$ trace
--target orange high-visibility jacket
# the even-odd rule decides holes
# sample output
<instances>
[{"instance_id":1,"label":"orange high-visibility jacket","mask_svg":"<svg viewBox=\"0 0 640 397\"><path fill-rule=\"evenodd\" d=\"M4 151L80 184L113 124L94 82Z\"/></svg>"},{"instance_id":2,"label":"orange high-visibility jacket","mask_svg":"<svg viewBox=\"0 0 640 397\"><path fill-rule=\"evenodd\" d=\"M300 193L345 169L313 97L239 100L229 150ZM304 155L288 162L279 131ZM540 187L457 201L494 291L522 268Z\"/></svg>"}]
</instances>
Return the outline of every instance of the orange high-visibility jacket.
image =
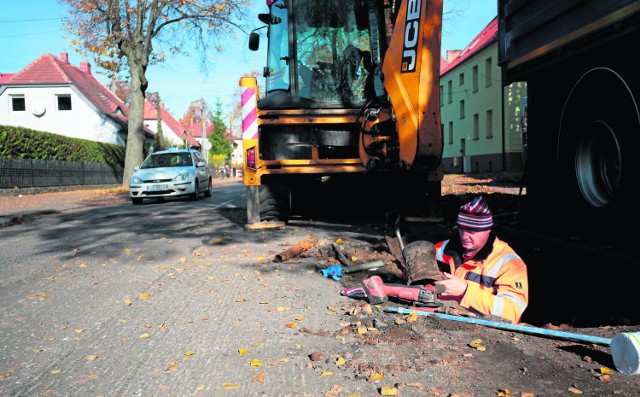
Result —
<instances>
[{"instance_id":1,"label":"orange high-visibility jacket","mask_svg":"<svg viewBox=\"0 0 640 397\"><path fill-rule=\"evenodd\" d=\"M443 241L436 244L436 259L450 265L450 273L461 279L465 280L467 284L467 290L458 303L464 307L475 310L481 313L499 316L509 320L513 323L519 323L522 315L528 304L528 280L526 264L507 243L500 240L492 233L485 246L474 258L462 263L462 248L458 238Z\"/></svg>"}]
</instances>

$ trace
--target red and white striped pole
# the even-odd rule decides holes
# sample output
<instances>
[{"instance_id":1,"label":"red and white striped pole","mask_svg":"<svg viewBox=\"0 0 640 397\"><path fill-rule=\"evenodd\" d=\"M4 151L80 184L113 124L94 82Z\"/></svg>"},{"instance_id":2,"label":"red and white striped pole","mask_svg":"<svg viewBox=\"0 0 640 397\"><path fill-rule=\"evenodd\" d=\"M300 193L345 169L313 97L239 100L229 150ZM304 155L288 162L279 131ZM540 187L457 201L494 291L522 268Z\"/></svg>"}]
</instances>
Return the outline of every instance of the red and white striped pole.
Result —
<instances>
[{"instance_id":1,"label":"red and white striped pole","mask_svg":"<svg viewBox=\"0 0 640 397\"><path fill-rule=\"evenodd\" d=\"M240 80L240 85L242 88L241 100L242 110L242 139L252 139L257 138L258 129L257 124L257 106L258 92L257 79L254 77L242 77Z\"/></svg>"}]
</instances>

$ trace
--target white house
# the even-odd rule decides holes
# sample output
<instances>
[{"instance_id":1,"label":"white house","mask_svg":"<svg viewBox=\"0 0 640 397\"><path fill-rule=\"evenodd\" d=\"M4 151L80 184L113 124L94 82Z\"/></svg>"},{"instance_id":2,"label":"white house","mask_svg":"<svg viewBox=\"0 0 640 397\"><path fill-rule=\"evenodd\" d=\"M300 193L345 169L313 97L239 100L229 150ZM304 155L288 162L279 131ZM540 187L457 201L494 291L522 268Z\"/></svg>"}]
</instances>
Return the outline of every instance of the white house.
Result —
<instances>
[{"instance_id":1,"label":"white house","mask_svg":"<svg viewBox=\"0 0 640 397\"><path fill-rule=\"evenodd\" d=\"M39 131L43 131L69 137L79 138L125 146L127 137L128 108L119 98L105 87L92 75L90 64L82 61L79 67L69 64L67 52L61 52L59 58L49 53L43 55L21 70L1 82L0 89L0 124L23 127ZM151 130L145 129L148 145L152 142L154 134Z\"/></svg>"}]
</instances>

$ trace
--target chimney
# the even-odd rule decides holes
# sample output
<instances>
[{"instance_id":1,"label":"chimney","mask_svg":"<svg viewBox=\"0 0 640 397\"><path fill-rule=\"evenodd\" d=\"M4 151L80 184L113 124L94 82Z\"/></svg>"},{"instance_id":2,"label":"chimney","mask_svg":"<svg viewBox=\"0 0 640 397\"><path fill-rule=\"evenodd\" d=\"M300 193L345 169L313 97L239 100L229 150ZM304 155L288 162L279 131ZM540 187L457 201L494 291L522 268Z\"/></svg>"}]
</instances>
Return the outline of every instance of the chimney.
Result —
<instances>
[{"instance_id":1,"label":"chimney","mask_svg":"<svg viewBox=\"0 0 640 397\"><path fill-rule=\"evenodd\" d=\"M458 57L462 52L462 50L447 50L447 57L446 57L448 61L451 61Z\"/></svg>"},{"instance_id":2,"label":"chimney","mask_svg":"<svg viewBox=\"0 0 640 397\"><path fill-rule=\"evenodd\" d=\"M68 53L66 52L61 52L60 54L60 58L64 63L68 64Z\"/></svg>"},{"instance_id":3,"label":"chimney","mask_svg":"<svg viewBox=\"0 0 640 397\"><path fill-rule=\"evenodd\" d=\"M89 75L91 75L91 67L89 63L87 62L80 62L80 70Z\"/></svg>"}]
</instances>

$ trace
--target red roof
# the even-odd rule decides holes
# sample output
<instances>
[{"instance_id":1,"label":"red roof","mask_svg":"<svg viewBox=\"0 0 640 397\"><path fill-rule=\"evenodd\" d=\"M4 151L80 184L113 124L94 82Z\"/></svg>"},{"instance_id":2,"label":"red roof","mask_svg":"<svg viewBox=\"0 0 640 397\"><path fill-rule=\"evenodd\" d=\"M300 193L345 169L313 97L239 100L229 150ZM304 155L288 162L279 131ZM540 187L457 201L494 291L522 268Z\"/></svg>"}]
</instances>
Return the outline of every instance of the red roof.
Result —
<instances>
[{"instance_id":1,"label":"red roof","mask_svg":"<svg viewBox=\"0 0 640 397\"><path fill-rule=\"evenodd\" d=\"M120 99L97 80L91 73L90 63L81 62L79 68L68 63L68 56L67 52L61 52L60 58L48 53L41 56L24 68L10 77L2 85L31 85L36 86L45 84L72 85L102 113L122 126L126 126L129 109ZM145 128L146 135L154 135L153 131Z\"/></svg>"},{"instance_id":2,"label":"red roof","mask_svg":"<svg viewBox=\"0 0 640 397\"><path fill-rule=\"evenodd\" d=\"M179 139L184 140L185 138L184 134L188 129L175 119L164 107L162 103L160 103L161 114L161 118L167 125L175 135L179 137ZM145 99L144 118L145 120L156 119L157 117L157 111L155 105L151 102ZM186 137L190 147L199 146L201 145L187 132Z\"/></svg>"},{"instance_id":3,"label":"red roof","mask_svg":"<svg viewBox=\"0 0 640 397\"><path fill-rule=\"evenodd\" d=\"M193 135L191 136L198 138L202 138L202 123L195 123L192 121L189 126L186 127L188 131ZM216 126L212 123L207 123L207 129L206 127L207 135L208 136L209 136L214 133L215 127Z\"/></svg>"},{"instance_id":4,"label":"red roof","mask_svg":"<svg viewBox=\"0 0 640 397\"><path fill-rule=\"evenodd\" d=\"M0 74L0 85L4 84L7 81L15 74L1 73Z\"/></svg>"},{"instance_id":5,"label":"red roof","mask_svg":"<svg viewBox=\"0 0 640 397\"><path fill-rule=\"evenodd\" d=\"M497 16L471 41L471 43L455 58L447 63L443 62L445 58L441 58L441 62L440 75L442 76L466 60L497 40L498 32Z\"/></svg>"}]
</instances>

